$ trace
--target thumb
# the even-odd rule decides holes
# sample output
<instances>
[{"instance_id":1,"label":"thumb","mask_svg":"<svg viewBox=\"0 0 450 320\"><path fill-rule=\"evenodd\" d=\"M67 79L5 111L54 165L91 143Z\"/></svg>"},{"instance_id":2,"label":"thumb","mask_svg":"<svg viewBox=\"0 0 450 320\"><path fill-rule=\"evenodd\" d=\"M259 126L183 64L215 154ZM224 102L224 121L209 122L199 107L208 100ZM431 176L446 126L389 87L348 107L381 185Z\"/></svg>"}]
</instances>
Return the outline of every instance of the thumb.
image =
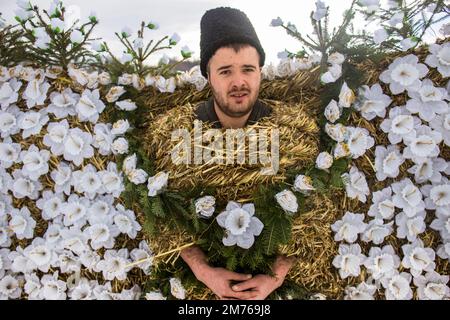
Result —
<instances>
[{"instance_id":1,"label":"thumb","mask_svg":"<svg viewBox=\"0 0 450 320\"><path fill-rule=\"evenodd\" d=\"M252 275L250 274L245 274L237 273L229 271L227 275L229 280L242 281L248 280L252 278Z\"/></svg>"}]
</instances>

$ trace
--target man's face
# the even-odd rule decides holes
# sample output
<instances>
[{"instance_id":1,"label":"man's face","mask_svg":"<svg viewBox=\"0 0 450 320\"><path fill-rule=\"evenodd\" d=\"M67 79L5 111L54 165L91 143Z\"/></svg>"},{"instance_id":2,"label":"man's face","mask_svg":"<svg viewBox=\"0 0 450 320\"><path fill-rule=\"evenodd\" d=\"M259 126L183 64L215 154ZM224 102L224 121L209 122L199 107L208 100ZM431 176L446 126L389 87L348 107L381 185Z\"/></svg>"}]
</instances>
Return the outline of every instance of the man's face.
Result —
<instances>
[{"instance_id":1,"label":"man's face","mask_svg":"<svg viewBox=\"0 0 450 320\"><path fill-rule=\"evenodd\" d=\"M247 115L251 111L254 104L258 97L260 87L261 75L261 71L259 65L259 55L256 49L251 46L245 46L237 52L232 48L225 47L218 49L209 61L209 73L208 77L216 104L224 114L230 117L237 118Z\"/></svg>"}]
</instances>

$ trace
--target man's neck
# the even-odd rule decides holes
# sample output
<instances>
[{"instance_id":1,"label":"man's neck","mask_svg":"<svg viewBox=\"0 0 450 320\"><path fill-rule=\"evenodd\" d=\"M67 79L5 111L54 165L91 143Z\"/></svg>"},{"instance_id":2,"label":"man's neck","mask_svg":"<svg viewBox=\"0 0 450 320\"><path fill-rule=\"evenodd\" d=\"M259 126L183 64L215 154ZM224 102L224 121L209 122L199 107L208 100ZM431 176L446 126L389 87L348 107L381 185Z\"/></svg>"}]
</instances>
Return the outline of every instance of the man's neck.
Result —
<instances>
[{"instance_id":1,"label":"man's neck","mask_svg":"<svg viewBox=\"0 0 450 320\"><path fill-rule=\"evenodd\" d=\"M216 101L214 101L214 109L220 122L221 122L222 127L227 129L229 128L234 129L241 128L245 127L245 126L250 115L252 111L251 109L246 115L238 118L231 117L227 115L217 106Z\"/></svg>"}]
</instances>

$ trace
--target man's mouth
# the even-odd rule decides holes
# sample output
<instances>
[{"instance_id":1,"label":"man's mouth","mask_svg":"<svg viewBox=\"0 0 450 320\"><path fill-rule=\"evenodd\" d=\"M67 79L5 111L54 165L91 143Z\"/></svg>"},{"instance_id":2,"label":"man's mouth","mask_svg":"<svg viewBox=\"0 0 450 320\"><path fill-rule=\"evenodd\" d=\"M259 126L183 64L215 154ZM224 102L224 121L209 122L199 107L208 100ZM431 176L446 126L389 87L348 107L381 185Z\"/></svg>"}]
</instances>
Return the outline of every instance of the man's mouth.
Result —
<instances>
[{"instance_id":1,"label":"man's mouth","mask_svg":"<svg viewBox=\"0 0 450 320\"><path fill-rule=\"evenodd\" d=\"M234 92L236 93L231 93L230 95L231 97L240 98L248 95L248 93L246 92Z\"/></svg>"}]
</instances>

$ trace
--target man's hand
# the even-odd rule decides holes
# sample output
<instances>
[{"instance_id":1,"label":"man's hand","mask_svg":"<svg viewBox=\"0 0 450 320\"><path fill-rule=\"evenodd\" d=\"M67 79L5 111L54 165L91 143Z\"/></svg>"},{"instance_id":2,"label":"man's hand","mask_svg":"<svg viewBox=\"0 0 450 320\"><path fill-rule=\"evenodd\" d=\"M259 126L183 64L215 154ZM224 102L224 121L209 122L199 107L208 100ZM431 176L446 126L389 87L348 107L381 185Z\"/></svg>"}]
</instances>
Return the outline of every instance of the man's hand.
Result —
<instances>
[{"instance_id":1,"label":"man's hand","mask_svg":"<svg viewBox=\"0 0 450 320\"><path fill-rule=\"evenodd\" d=\"M274 276L262 274L257 275L250 279L241 283L235 285L231 288L237 292L250 292L254 293L254 296L248 300L262 300L266 298L275 290L283 284L286 275L293 264L294 258L289 258L282 256L278 256L273 266Z\"/></svg>"},{"instance_id":2,"label":"man's hand","mask_svg":"<svg viewBox=\"0 0 450 320\"><path fill-rule=\"evenodd\" d=\"M281 285L283 281L271 276L263 274L259 274L248 280L231 287L234 291L243 293L247 292L249 293L253 293L253 296L247 300L264 300L268 296Z\"/></svg>"},{"instance_id":3,"label":"man's hand","mask_svg":"<svg viewBox=\"0 0 450 320\"><path fill-rule=\"evenodd\" d=\"M223 268L216 268L209 266L206 260L206 256L198 246L192 246L181 251L181 256L183 259L189 266L198 280L205 284L209 288L221 299L249 299L254 297L256 293L250 292L236 292L231 289L231 281L244 281L250 279L252 275L241 274L229 271Z\"/></svg>"},{"instance_id":4,"label":"man's hand","mask_svg":"<svg viewBox=\"0 0 450 320\"><path fill-rule=\"evenodd\" d=\"M209 288L221 299L239 299L243 300L250 299L254 299L256 296L256 292L250 291L246 291L238 292L231 289L231 281L245 281L251 279L252 276L247 274L242 274L229 271L223 268L214 268L209 266L204 268L200 275L198 276L198 280L202 282Z\"/></svg>"}]
</instances>

